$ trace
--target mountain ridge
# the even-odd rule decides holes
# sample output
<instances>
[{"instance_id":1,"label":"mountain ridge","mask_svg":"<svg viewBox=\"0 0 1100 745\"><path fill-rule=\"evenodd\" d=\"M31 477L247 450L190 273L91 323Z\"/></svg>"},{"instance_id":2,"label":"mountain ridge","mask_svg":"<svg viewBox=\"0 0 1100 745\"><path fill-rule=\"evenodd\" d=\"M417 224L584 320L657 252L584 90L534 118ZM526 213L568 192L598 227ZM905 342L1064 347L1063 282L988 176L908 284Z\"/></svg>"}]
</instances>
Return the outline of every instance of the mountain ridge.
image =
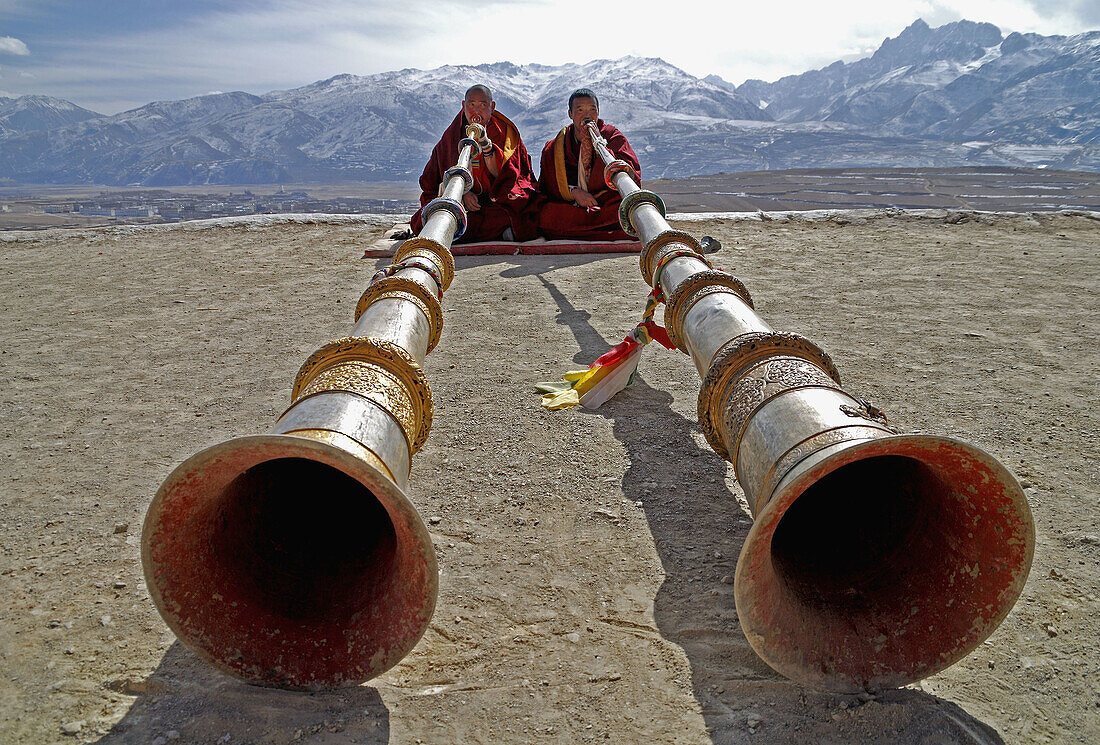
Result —
<instances>
[{"instance_id":1,"label":"mountain ridge","mask_svg":"<svg viewBox=\"0 0 1100 745\"><path fill-rule=\"evenodd\" d=\"M598 91L602 116L624 131L640 155L645 177L679 177L724 171L811 167L997 165L1100 169L1100 30L1069 37L1013 33L1006 36L993 24L959 21L934 28L919 19L864 58L766 82L752 79L736 86L713 74L700 79L657 57L627 57L554 66L505 62L390 71L361 76L343 73L302 86L258 95L238 91L153 103L111 116L100 116L62 100L36 96L42 127L28 113L19 118L4 112L34 108L22 99L0 99L0 171L25 182L163 185L415 179L440 133L454 117L466 87L481 81L491 86L499 109L518 125L537 165L539 149L565 122L568 93L582 85Z\"/></svg>"}]
</instances>

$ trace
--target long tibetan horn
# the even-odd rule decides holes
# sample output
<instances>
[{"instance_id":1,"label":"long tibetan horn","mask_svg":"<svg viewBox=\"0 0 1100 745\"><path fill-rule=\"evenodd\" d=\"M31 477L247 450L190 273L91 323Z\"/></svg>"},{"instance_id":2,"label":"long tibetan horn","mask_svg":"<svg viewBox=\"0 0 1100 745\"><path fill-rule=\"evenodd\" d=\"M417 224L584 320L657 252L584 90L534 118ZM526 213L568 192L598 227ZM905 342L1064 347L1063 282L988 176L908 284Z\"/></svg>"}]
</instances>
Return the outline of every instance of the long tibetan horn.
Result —
<instances>
[{"instance_id":1,"label":"long tibetan horn","mask_svg":"<svg viewBox=\"0 0 1100 745\"><path fill-rule=\"evenodd\" d=\"M597 150L606 165L607 183L623 195L619 222L642 241L641 270L649 285L659 284L667 301L664 321L672 341L692 358L702 380L698 406L700 424L713 450L731 462L755 517L736 569L735 596L739 619L750 644L769 665L791 679L810 686L844 692L900 686L928 676L957 662L989 636L1012 608L1024 586L1034 552L1034 522L1019 483L998 460L974 446L943 436L898 433L881 411L841 389L838 372L826 352L798 334L774 330L754 313L751 297L739 279L709 267L695 238L668 225L660 197L640 188L630 166L613 158L594 125L588 125Z\"/></svg>"},{"instance_id":2,"label":"long tibetan horn","mask_svg":"<svg viewBox=\"0 0 1100 745\"><path fill-rule=\"evenodd\" d=\"M267 434L235 438L199 452L175 469L158 490L143 524L142 553L146 581L157 608L177 637L212 665L251 683L297 689L319 689L358 684L389 669L414 647L432 618L438 587L438 569L430 535L405 492L413 455L423 445L430 429L433 405L430 387L421 366L443 329L441 298L455 275L450 243L462 233L467 217L460 198L474 183L468 164L478 144L468 136L460 142L458 163L446 172L442 196L424 207L424 230L401 245L391 266L377 274L359 300L352 335L324 345L308 358L294 381L291 405Z\"/></svg>"}]
</instances>

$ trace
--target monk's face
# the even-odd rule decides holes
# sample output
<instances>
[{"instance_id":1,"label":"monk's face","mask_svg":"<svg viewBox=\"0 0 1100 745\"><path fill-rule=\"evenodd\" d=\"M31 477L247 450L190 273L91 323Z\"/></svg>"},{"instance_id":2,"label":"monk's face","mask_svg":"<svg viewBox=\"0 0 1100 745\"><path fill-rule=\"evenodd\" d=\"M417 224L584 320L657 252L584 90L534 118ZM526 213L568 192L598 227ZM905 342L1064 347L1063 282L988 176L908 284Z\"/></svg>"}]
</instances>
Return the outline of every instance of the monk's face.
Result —
<instances>
[{"instance_id":1,"label":"monk's face","mask_svg":"<svg viewBox=\"0 0 1100 745\"><path fill-rule=\"evenodd\" d=\"M486 96L483 92L474 90L468 93L463 101L463 110L467 122L485 125L488 123L495 109L495 103Z\"/></svg>"},{"instance_id":2,"label":"monk's face","mask_svg":"<svg viewBox=\"0 0 1100 745\"><path fill-rule=\"evenodd\" d=\"M583 124L586 119L597 120L599 115L598 105L595 100L589 97L579 97L573 100L572 106L569 110L569 116L573 122L575 134L579 137L583 131Z\"/></svg>"}]
</instances>

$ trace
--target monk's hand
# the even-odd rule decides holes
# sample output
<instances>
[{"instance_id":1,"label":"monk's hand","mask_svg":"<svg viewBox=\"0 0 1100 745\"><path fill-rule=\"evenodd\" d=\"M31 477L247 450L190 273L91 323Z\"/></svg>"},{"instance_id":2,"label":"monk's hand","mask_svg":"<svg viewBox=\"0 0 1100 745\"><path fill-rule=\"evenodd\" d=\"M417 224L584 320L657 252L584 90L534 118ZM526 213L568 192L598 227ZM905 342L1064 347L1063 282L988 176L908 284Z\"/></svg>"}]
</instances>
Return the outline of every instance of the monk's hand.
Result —
<instances>
[{"instance_id":1,"label":"monk's hand","mask_svg":"<svg viewBox=\"0 0 1100 745\"><path fill-rule=\"evenodd\" d=\"M571 191L575 201L578 206L587 209L598 208L598 201L586 190L579 187L572 187Z\"/></svg>"},{"instance_id":2,"label":"monk's hand","mask_svg":"<svg viewBox=\"0 0 1100 745\"><path fill-rule=\"evenodd\" d=\"M476 195L472 192L466 192L463 196L463 204L467 211L476 211L480 210L480 204Z\"/></svg>"},{"instance_id":3,"label":"monk's hand","mask_svg":"<svg viewBox=\"0 0 1100 745\"><path fill-rule=\"evenodd\" d=\"M475 140L480 150L484 154L490 154L493 148L493 144L487 133L486 128L479 123L470 123L467 128L467 136Z\"/></svg>"}]
</instances>

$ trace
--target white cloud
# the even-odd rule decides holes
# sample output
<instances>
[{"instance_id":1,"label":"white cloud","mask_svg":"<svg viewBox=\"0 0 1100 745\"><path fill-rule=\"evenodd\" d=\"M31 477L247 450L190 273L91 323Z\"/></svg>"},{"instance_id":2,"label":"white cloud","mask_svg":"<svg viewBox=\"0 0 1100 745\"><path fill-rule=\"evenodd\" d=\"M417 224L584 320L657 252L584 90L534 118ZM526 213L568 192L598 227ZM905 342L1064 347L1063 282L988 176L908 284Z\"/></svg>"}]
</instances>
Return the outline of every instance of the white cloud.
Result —
<instances>
[{"instance_id":1,"label":"white cloud","mask_svg":"<svg viewBox=\"0 0 1100 745\"><path fill-rule=\"evenodd\" d=\"M1100 6L1093 0L933 0L923 3L930 8L925 18L932 26L960 19L989 22L999 26L1005 35L1013 31L1038 33L1044 35L1069 35L1096 28L1096 24L1100 21Z\"/></svg>"},{"instance_id":2,"label":"white cloud","mask_svg":"<svg viewBox=\"0 0 1100 745\"><path fill-rule=\"evenodd\" d=\"M23 56L29 55L30 51L26 44L22 41L14 37L2 36L0 39L0 53L5 53Z\"/></svg>"},{"instance_id":3,"label":"white cloud","mask_svg":"<svg viewBox=\"0 0 1100 745\"><path fill-rule=\"evenodd\" d=\"M1012 31L1064 34L1084 31L1091 0L829 0L776 0L752 4L713 0L678 0L672 13L666 0L600 0L597 16L568 11L552 0L327 0L255 0L229 5L168 26L151 16L143 31L106 36L72 32L40 42L26 34L36 53L20 66L36 75L37 89L110 113L151 101L189 97L211 90L261 92L298 86L343 73L363 75L411 67L427 69L449 64L477 64L496 61L554 64L633 55L662 58L699 78L713 72L736 84L750 77L769 80L868 55L919 17L934 26L963 18L994 23L1006 34ZM21 7L30 0L0 0ZM6 42L23 42L0 36L0 52ZM589 31L578 34L578 21Z\"/></svg>"}]
</instances>

